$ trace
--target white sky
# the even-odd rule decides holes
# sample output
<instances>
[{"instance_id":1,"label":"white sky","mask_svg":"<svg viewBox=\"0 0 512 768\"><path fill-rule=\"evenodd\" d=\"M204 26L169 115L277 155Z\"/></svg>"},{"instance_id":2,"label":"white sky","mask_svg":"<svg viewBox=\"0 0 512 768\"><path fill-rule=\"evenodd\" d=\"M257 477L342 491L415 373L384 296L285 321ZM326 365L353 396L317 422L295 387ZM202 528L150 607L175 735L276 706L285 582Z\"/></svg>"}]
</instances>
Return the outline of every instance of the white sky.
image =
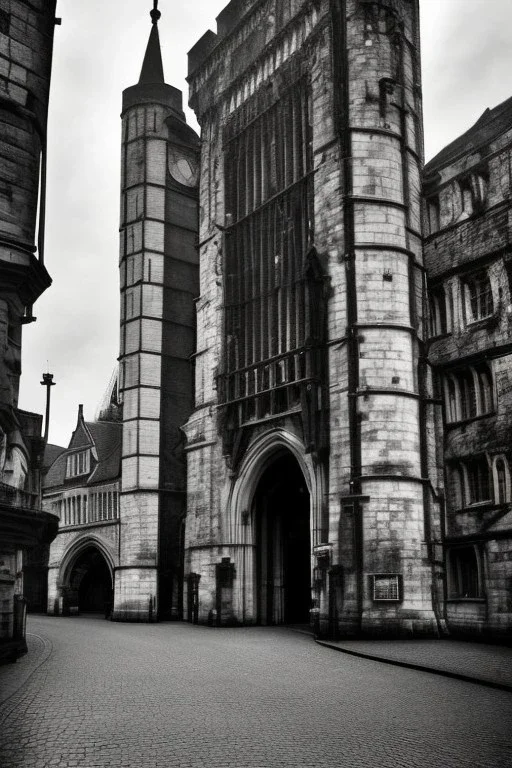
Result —
<instances>
[{"instance_id":1,"label":"white sky","mask_svg":"<svg viewBox=\"0 0 512 768\"><path fill-rule=\"evenodd\" d=\"M59 0L57 14L63 17L61 28L56 26L49 125L49 156L45 262L54 282L34 306L37 322L24 328L20 408L44 414L45 390L39 383L48 365L58 385L52 388L50 442L67 445L76 422L78 404L83 402L86 419L91 421L108 384L118 353L119 319L118 246L121 93L124 88L137 83L151 24L149 14L153 0ZM512 3L508 0L421 0L423 78L426 154L427 160L474 123L486 107L493 107L512 95L512 49L510 38ZM227 4L227 0L189 0L185 3L160 1L161 18L159 28L166 81L184 91L184 104L187 100L186 68L188 51L208 28L215 30L215 17Z\"/></svg>"}]
</instances>

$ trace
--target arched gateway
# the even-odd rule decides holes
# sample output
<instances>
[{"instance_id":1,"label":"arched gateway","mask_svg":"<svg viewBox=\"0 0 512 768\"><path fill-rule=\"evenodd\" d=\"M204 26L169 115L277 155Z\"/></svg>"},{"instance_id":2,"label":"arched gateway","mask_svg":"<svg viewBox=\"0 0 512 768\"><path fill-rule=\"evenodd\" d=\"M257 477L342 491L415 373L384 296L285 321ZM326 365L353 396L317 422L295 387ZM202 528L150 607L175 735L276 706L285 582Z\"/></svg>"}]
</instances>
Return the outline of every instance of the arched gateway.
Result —
<instances>
[{"instance_id":1,"label":"arched gateway","mask_svg":"<svg viewBox=\"0 0 512 768\"><path fill-rule=\"evenodd\" d=\"M73 549L63 561L60 574L61 608L60 612L64 615L90 613L102 614L109 619L112 610L113 598L113 568L109 558L95 542L88 541Z\"/></svg>"},{"instance_id":2,"label":"arched gateway","mask_svg":"<svg viewBox=\"0 0 512 768\"><path fill-rule=\"evenodd\" d=\"M219 490L221 517L219 529L224 540L221 545L190 545L197 533L193 527L196 517L188 517L186 561L187 617L190 621L215 623L219 625L276 624L309 623L312 604L312 571L314 547L321 541L321 516L324 481L321 467L305 449L303 441L294 432L278 427L261 434L250 443L239 465Z\"/></svg>"}]
</instances>

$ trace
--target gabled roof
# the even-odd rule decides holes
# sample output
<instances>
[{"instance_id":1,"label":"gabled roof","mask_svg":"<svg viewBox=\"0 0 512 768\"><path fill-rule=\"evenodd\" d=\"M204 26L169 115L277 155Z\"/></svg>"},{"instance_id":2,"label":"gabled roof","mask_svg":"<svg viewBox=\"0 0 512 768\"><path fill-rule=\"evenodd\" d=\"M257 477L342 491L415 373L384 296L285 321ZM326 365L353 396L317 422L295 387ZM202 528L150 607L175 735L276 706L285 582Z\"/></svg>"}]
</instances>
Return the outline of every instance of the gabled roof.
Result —
<instances>
[{"instance_id":1,"label":"gabled roof","mask_svg":"<svg viewBox=\"0 0 512 768\"><path fill-rule=\"evenodd\" d=\"M43 462L43 470L46 470L50 468L60 454L61 455L67 448L58 445L47 443L45 447L44 457Z\"/></svg>"},{"instance_id":2,"label":"gabled roof","mask_svg":"<svg viewBox=\"0 0 512 768\"><path fill-rule=\"evenodd\" d=\"M120 476L121 466L122 423L117 422L88 422L87 425L92 435L98 458L98 463L89 478L88 484L103 482L107 480L112 480Z\"/></svg>"},{"instance_id":3,"label":"gabled roof","mask_svg":"<svg viewBox=\"0 0 512 768\"><path fill-rule=\"evenodd\" d=\"M83 418L83 411L80 405L78 416L77 426L74 431L68 449L60 449L60 453L54 452L55 457L44 478L44 488L47 490L69 485L78 486L88 486L103 482L111 481L120 477L121 469L122 423L118 422L85 422ZM89 447L91 451L91 472L87 475L80 475L66 480L67 457Z\"/></svg>"},{"instance_id":4,"label":"gabled roof","mask_svg":"<svg viewBox=\"0 0 512 768\"><path fill-rule=\"evenodd\" d=\"M486 145L512 127L512 97L492 109L487 108L473 126L443 149L425 166L424 175L426 176L453 162L462 156Z\"/></svg>"}]
</instances>

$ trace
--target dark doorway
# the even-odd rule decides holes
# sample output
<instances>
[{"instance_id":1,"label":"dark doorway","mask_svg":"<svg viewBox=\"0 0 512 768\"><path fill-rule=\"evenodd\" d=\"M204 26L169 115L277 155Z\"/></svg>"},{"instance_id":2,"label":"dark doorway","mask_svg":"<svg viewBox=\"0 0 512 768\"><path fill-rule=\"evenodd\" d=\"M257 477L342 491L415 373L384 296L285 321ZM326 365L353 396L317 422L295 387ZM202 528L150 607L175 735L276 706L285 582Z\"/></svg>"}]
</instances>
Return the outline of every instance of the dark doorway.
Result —
<instances>
[{"instance_id":1,"label":"dark doorway","mask_svg":"<svg viewBox=\"0 0 512 768\"><path fill-rule=\"evenodd\" d=\"M311 598L310 498L304 476L295 458L289 453L276 459L265 471L259 483L255 497L256 529L258 554L257 563L258 620L261 624L308 623Z\"/></svg>"},{"instance_id":2,"label":"dark doorway","mask_svg":"<svg viewBox=\"0 0 512 768\"><path fill-rule=\"evenodd\" d=\"M109 618L112 607L112 581L109 569L105 559L99 550L94 547L90 547L79 556L73 568L71 579L71 594L74 594L79 613L91 613L102 614Z\"/></svg>"}]
</instances>

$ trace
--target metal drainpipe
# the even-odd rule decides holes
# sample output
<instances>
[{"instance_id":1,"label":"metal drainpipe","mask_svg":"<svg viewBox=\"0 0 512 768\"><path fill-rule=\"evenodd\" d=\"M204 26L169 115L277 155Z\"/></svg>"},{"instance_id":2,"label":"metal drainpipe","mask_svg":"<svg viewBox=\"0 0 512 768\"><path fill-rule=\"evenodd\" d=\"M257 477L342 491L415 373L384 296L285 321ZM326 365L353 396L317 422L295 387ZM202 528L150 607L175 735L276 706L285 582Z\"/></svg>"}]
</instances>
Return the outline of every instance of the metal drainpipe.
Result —
<instances>
[{"instance_id":1,"label":"metal drainpipe","mask_svg":"<svg viewBox=\"0 0 512 768\"><path fill-rule=\"evenodd\" d=\"M46 205L47 168L47 154L46 139L42 139L41 158L41 180L39 208L38 248L38 258L41 265L44 265L45 245L45 227Z\"/></svg>"},{"instance_id":2,"label":"metal drainpipe","mask_svg":"<svg viewBox=\"0 0 512 768\"><path fill-rule=\"evenodd\" d=\"M357 409L357 392L359 381L359 373L357 329L357 300L354 239L354 216L352 196L353 184L352 147L349 117L350 111L348 75L349 71L348 43L346 23L347 13L346 0L331 0L333 43L334 97L335 118L343 164L342 187L343 211L345 242L345 258L347 289L346 294L347 306L348 366L348 404L350 443L350 494L361 494L361 453L360 432ZM357 608L359 629L361 629L363 603L363 531L361 507L357 500L354 500L353 509L355 564L357 587Z\"/></svg>"}]
</instances>

